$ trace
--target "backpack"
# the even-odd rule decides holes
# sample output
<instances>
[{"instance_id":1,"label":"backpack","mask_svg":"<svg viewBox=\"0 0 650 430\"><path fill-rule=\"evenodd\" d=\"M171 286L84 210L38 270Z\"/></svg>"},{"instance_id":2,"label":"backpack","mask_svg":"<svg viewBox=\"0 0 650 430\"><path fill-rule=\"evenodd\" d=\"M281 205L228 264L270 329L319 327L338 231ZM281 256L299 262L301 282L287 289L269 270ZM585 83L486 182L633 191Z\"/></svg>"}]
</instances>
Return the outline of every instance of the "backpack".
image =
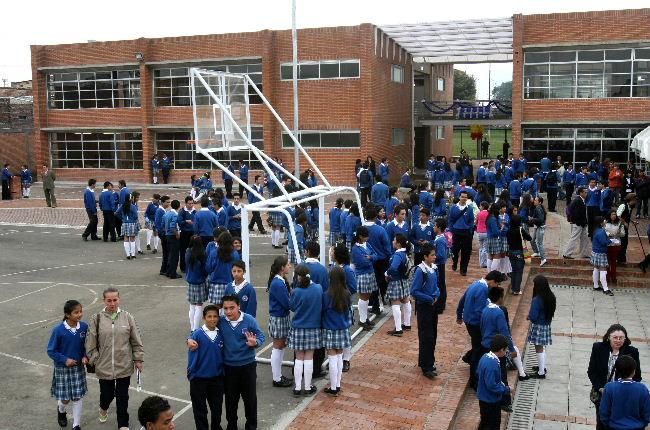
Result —
<instances>
[{"instance_id":1,"label":"backpack","mask_svg":"<svg viewBox=\"0 0 650 430\"><path fill-rule=\"evenodd\" d=\"M547 174L546 181L547 185L556 185L557 183L557 178L556 171L552 171Z\"/></svg>"},{"instance_id":2,"label":"backpack","mask_svg":"<svg viewBox=\"0 0 650 430\"><path fill-rule=\"evenodd\" d=\"M365 170L362 170L359 176L359 181L361 186L366 186L370 185L371 179L370 173L367 169L363 169Z\"/></svg>"},{"instance_id":3,"label":"backpack","mask_svg":"<svg viewBox=\"0 0 650 430\"><path fill-rule=\"evenodd\" d=\"M400 265L398 269L398 273L403 277L408 279L410 275L413 268L410 259L407 254L407 257L404 262Z\"/></svg>"}]
</instances>

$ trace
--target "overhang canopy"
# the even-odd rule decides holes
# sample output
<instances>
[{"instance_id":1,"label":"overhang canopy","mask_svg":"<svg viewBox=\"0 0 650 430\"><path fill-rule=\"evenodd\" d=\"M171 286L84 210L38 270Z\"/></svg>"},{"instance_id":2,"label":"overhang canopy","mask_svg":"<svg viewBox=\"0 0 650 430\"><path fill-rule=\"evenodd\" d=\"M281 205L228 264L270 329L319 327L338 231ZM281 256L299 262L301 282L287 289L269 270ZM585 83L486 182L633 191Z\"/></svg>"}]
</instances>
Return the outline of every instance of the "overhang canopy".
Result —
<instances>
[{"instance_id":1,"label":"overhang canopy","mask_svg":"<svg viewBox=\"0 0 650 430\"><path fill-rule=\"evenodd\" d=\"M511 18L496 18L494 19L485 19L409 24L392 25L380 26L381 30L412 55L414 62L443 63L512 62L513 27Z\"/></svg>"}]
</instances>

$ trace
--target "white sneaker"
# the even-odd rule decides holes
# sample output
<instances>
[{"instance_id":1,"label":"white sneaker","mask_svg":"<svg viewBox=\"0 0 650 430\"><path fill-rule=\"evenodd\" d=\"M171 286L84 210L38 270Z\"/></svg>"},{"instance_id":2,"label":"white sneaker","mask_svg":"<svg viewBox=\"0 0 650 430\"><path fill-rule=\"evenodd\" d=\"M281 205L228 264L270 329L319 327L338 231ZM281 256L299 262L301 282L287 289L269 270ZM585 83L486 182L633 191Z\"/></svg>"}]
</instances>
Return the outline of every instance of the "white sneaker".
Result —
<instances>
[{"instance_id":1,"label":"white sneaker","mask_svg":"<svg viewBox=\"0 0 650 430\"><path fill-rule=\"evenodd\" d=\"M545 265L547 261L545 258L543 259L542 259L540 263L540 267Z\"/></svg>"},{"instance_id":2,"label":"white sneaker","mask_svg":"<svg viewBox=\"0 0 650 430\"><path fill-rule=\"evenodd\" d=\"M538 257L541 255L538 253L534 253L530 256L533 257Z\"/></svg>"}]
</instances>

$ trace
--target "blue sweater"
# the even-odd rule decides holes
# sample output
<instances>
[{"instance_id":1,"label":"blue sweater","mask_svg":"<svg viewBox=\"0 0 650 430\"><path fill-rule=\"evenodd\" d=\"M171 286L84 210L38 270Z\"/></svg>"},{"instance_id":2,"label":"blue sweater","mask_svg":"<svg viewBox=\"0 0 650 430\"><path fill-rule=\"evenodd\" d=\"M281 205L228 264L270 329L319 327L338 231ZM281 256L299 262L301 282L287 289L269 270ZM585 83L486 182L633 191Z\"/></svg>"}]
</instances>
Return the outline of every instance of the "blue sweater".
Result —
<instances>
[{"instance_id":1,"label":"blue sweater","mask_svg":"<svg viewBox=\"0 0 650 430\"><path fill-rule=\"evenodd\" d=\"M230 206L222 206L219 210L215 210L213 206L212 212L216 215L217 225L217 226L221 226L225 228L230 228L229 224L228 215L228 207Z\"/></svg>"},{"instance_id":2,"label":"blue sweater","mask_svg":"<svg viewBox=\"0 0 650 430\"><path fill-rule=\"evenodd\" d=\"M380 163L379 169L379 173L383 182L387 182L389 178L390 169L388 165L383 163Z\"/></svg>"},{"instance_id":3,"label":"blue sweater","mask_svg":"<svg viewBox=\"0 0 650 430\"><path fill-rule=\"evenodd\" d=\"M442 264L442 265L446 264L447 260L449 256L449 249L447 240L443 233L435 236L434 243L434 247L436 251L436 261L435 259L436 264Z\"/></svg>"},{"instance_id":4,"label":"blue sweater","mask_svg":"<svg viewBox=\"0 0 650 430\"><path fill-rule=\"evenodd\" d=\"M477 177L476 182L479 183L486 183L486 177L487 169L482 166L478 168L477 173Z\"/></svg>"},{"instance_id":5,"label":"blue sweater","mask_svg":"<svg viewBox=\"0 0 650 430\"><path fill-rule=\"evenodd\" d=\"M491 215L487 218L486 224L487 228L486 234L487 232L487 237L491 237L492 238L501 236L500 235L500 230L498 221L496 217Z\"/></svg>"},{"instance_id":6,"label":"blue sweater","mask_svg":"<svg viewBox=\"0 0 650 430\"><path fill-rule=\"evenodd\" d=\"M505 386L501 379L501 370L499 358L491 353L486 353L480 360L478 365L477 372L478 381L477 390L477 396L480 401L491 403L499 403L504 395L510 392L509 387Z\"/></svg>"},{"instance_id":7,"label":"blue sweater","mask_svg":"<svg viewBox=\"0 0 650 430\"><path fill-rule=\"evenodd\" d=\"M341 232L340 219L341 209L337 207L334 207L330 209L329 214L329 220L330 232L339 233Z\"/></svg>"},{"instance_id":8,"label":"blue sweater","mask_svg":"<svg viewBox=\"0 0 650 430\"><path fill-rule=\"evenodd\" d=\"M530 311L529 309L528 319L533 323L540 325L546 325L551 323L551 321L547 321L543 303L540 297L533 297L531 304Z\"/></svg>"},{"instance_id":9,"label":"blue sweater","mask_svg":"<svg viewBox=\"0 0 650 430\"><path fill-rule=\"evenodd\" d=\"M241 204L238 208L233 205L228 207L228 230L241 230L241 218L235 218L237 215L241 216Z\"/></svg>"},{"instance_id":10,"label":"blue sweater","mask_svg":"<svg viewBox=\"0 0 650 430\"><path fill-rule=\"evenodd\" d=\"M181 232L194 232L194 227L192 223L188 223L187 221L194 221L197 211L193 210L190 212L184 208L180 208L178 214L178 224L180 228Z\"/></svg>"},{"instance_id":11,"label":"blue sweater","mask_svg":"<svg viewBox=\"0 0 650 430\"><path fill-rule=\"evenodd\" d=\"M601 228L597 228L593 234L592 239L592 251L595 253L607 253L607 248L610 243L610 239L609 239L605 230Z\"/></svg>"},{"instance_id":12,"label":"blue sweater","mask_svg":"<svg viewBox=\"0 0 650 430\"><path fill-rule=\"evenodd\" d=\"M119 192L119 199L118 201L120 205L122 205L127 197L130 195L130 190L127 188L129 187L123 187Z\"/></svg>"},{"instance_id":13,"label":"blue sweater","mask_svg":"<svg viewBox=\"0 0 650 430\"><path fill-rule=\"evenodd\" d=\"M88 329L88 324L81 320L79 329L74 334L64 326L64 321L53 328L50 339L47 346L47 354L54 362L55 367L66 367L65 363L68 358L76 360L78 365L82 365L81 360L86 356L85 345L86 336Z\"/></svg>"},{"instance_id":14,"label":"blue sweater","mask_svg":"<svg viewBox=\"0 0 650 430\"><path fill-rule=\"evenodd\" d=\"M191 260L192 250L188 248L184 257L186 264L186 271L185 275L186 281L190 284L201 284L205 283L208 273L205 267L205 261L202 262L197 260L192 265Z\"/></svg>"},{"instance_id":15,"label":"blue sweater","mask_svg":"<svg viewBox=\"0 0 650 430\"><path fill-rule=\"evenodd\" d=\"M304 229L302 225L296 223L294 226L297 245L300 251L304 250L305 246L305 242ZM294 244L290 234L288 236L288 249L294 249Z\"/></svg>"},{"instance_id":16,"label":"blue sweater","mask_svg":"<svg viewBox=\"0 0 650 430\"><path fill-rule=\"evenodd\" d=\"M341 209L339 220L340 232L341 234L345 234L345 223L347 218L349 214L349 210L343 209Z\"/></svg>"},{"instance_id":17,"label":"blue sweater","mask_svg":"<svg viewBox=\"0 0 650 430\"><path fill-rule=\"evenodd\" d=\"M150 202L147 206L146 211L145 209L144 215L145 219L146 219L152 222L155 220L155 215L157 210L159 206L152 202Z\"/></svg>"},{"instance_id":18,"label":"blue sweater","mask_svg":"<svg viewBox=\"0 0 650 430\"><path fill-rule=\"evenodd\" d=\"M606 384L604 390L599 409L601 421L612 430L635 429L645 428L650 422L650 395L647 388L644 383L628 380L618 380Z\"/></svg>"},{"instance_id":19,"label":"blue sweater","mask_svg":"<svg viewBox=\"0 0 650 430\"><path fill-rule=\"evenodd\" d=\"M97 202L94 191L90 188L86 188L84 192L84 203L85 209L89 212L93 214L97 214Z\"/></svg>"},{"instance_id":20,"label":"blue sweater","mask_svg":"<svg viewBox=\"0 0 650 430\"><path fill-rule=\"evenodd\" d=\"M471 187L466 186L462 187L456 188L455 195L456 198L460 198L460 194L463 192L466 192L470 198L471 197L475 202L476 198L476 191Z\"/></svg>"},{"instance_id":21,"label":"blue sweater","mask_svg":"<svg viewBox=\"0 0 650 430\"><path fill-rule=\"evenodd\" d=\"M431 214L432 217L443 217L447 215L448 208L447 203L447 199L445 198L441 198L437 205L435 199L432 201Z\"/></svg>"},{"instance_id":22,"label":"blue sweater","mask_svg":"<svg viewBox=\"0 0 650 430\"><path fill-rule=\"evenodd\" d=\"M593 189L587 188L587 197L585 201L585 205L589 207L590 206L598 207L600 206L601 194L601 190L596 187L597 188Z\"/></svg>"},{"instance_id":23,"label":"blue sweater","mask_svg":"<svg viewBox=\"0 0 650 430\"><path fill-rule=\"evenodd\" d=\"M432 303L439 298L440 294L438 283L438 277L437 270L429 271L423 269L424 263L422 263L416 268L410 291L411 296L413 296L417 302L428 303ZM432 267L435 269L435 265Z\"/></svg>"},{"instance_id":24,"label":"blue sweater","mask_svg":"<svg viewBox=\"0 0 650 430\"><path fill-rule=\"evenodd\" d=\"M377 255L377 259L380 260L388 259L393 251L392 242L384 226L381 226L373 223L364 225L369 229L369 238L367 242Z\"/></svg>"},{"instance_id":25,"label":"blue sweater","mask_svg":"<svg viewBox=\"0 0 650 430\"><path fill-rule=\"evenodd\" d=\"M390 243L391 243L391 254L395 251L392 247L392 242L395 236L396 235L401 233L408 238L410 234L410 224L405 220L401 226L397 224L396 220L393 220L385 225L385 229Z\"/></svg>"},{"instance_id":26,"label":"blue sweater","mask_svg":"<svg viewBox=\"0 0 650 430\"><path fill-rule=\"evenodd\" d=\"M419 193L419 197L418 201L421 208L428 208L430 211L433 203L433 196L428 191L424 190Z\"/></svg>"},{"instance_id":27,"label":"blue sweater","mask_svg":"<svg viewBox=\"0 0 650 430\"><path fill-rule=\"evenodd\" d=\"M576 181L576 174L574 170L570 170L566 169L563 174L562 181L566 184L574 184Z\"/></svg>"},{"instance_id":28,"label":"blue sweater","mask_svg":"<svg viewBox=\"0 0 650 430\"><path fill-rule=\"evenodd\" d=\"M514 351L514 347L509 326L504 313L497 304L489 303L482 313L480 323L480 328L482 337L481 344L483 347L489 349L493 338L496 334L500 334L504 336L508 339L508 347L511 352Z\"/></svg>"},{"instance_id":29,"label":"blue sweater","mask_svg":"<svg viewBox=\"0 0 650 430\"><path fill-rule=\"evenodd\" d=\"M237 293L235 292L234 281L227 285L225 291L225 295L237 295L240 300L240 310L245 313L251 315L252 317L256 317L257 302L256 297L256 293L254 288L252 284L248 283Z\"/></svg>"},{"instance_id":30,"label":"blue sweater","mask_svg":"<svg viewBox=\"0 0 650 430\"><path fill-rule=\"evenodd\" d=\"M371 191L371 200L374 205L384 207L388 198L389 192L389 188L384 182L379 182L372 186Z\"/></svg>"},{"instance_id":31,"label":"blue sweater","mask_svg":"<svg viewBox=\"0 0 650 430\"><path fill-rule=\"evenodd\" d=\"M397 204L399 204L399 198L398 200L395 196L391 197L387 200L385 205L384 208L387 216L391 215L394 213L394 209Z\"/></svg>"},{"instance_id":32,"label":"blue sweater","mask_svg":"<svg viewBox=\"0 0 650 430\"><path fill-rule=\"evenodd\" d=\"M304 288L300 287L293 289L290 301L290 308L294 315L292 321L292 327L308 329L321 328L322 304L322 296L323 292L322 288L319 284L311 283L308 287Z\"/></svg>"},{"instance_id":33,"label":"blue sweater","mask_svg":"<svg viewBox=\"0 0 650 430\"><path fill-rule=\"evenodd\" d=\"M586 187L589 182L589 176L581 172L576 174L575 186L578 187Z\"/></svg>"},{"instance_id":34,"label":"blue sweater","mask_svg":"<svg viewBox=\"0 0 650 430\"><path fill-rule=\"evenodd\" d=\"M476 325L480 325L481 315L487 304L488 287L484 280L478 280L470 284L463 297L464 303L462 310L462 318L465 324Z\"/></svg>"},{"instance_id":35,"label":"blue sweater","mask_svg":"<svg viewBox=\"0 0 650 430\"><path fill-rule=\"evenodd\" d=\"M433 228L431 224L427 223L424 230L419 222L412 227L409 238L411 242L414 246L414 252L421 252L421 247L419 243L420 240L424 240L428 243L432 244L435 236L433 232Z\"/></svg>"},{"instance_id":36,"label":"blue sweater","mask_svg":"<svg viewBox=\"0 0 650 430\"><path fill-rule=\"evenodd\" d=\"M462 210L458 205L454 205L450 208L449 215L449 227L452 232L456 232L464 230L472 230L474 227L474 212L470 206L466 206L465 212L461 216Z\"/></svg>"},{"instance_id":37,"label":"blue sweater","mask_svg":"<svg viewBox=\"0 0 650 430\"><path fill-rule=\"evenodd\" d=\"M100 210L105 211L110 211L114 212L116 210L115 201L113 195L113 190L104 189L100 194L99 200L99 204Z\"/></svg>"},{"instance_id":38,"label":"blue sweater","mask_svg":"<svg viewBox=\"0 0 650 430\"><path fill-rule=\"evenodd\" d=\"M412 186L412 181L411 177L408 173L404 173L401 178L400 185L400 187L405 188L411 188Z\"/></svg>"},{"instance_id":39,"label":"blue sweater","mask_svg":"<svg viewBox=\"0 0 650 430\"><path fill-rule=\"evenodd\" d=\"M285 317L289 315L290 309L290 299L289 292L284 280L274 276L269 288L269 315L276 317Z\"/></svg>"},{"instance_id":40,"label":"blue sweater","mask_svg":"<svg viewBox=\"0 0 650 430\"><path fill-rule=\"evenodd\" d=\"M206 208L202 208L195 212L194 219L194 225L193 225L195 234L205 237L213 237L213 231L218 225L217 219L217 215L213 212Z\"/></svg>"},{"instance_id":41,"label":"blue sweater","mask_svg":"<svg viewBox=\"0 0 650 430\"><path fill-rule=\"evenodd\" d=\"M122 205L118 208L115 214L123 223L138 223L138 210L137 205L131 204L130 210L129 210L128 214L124 214Z\"/></svg>"},{"instance_id":42,"label":"blue sweater","mask_svg":"<svg viewBox=\"0 0 650 430\"><path fill-rule=\"evenodd\" d=\"M318 261L319 260L314 261L311 259L307 259L304 263L309 269L310 277L311 281L322 286L323 291L327 291L329 287L329 274L327 268Z\"/></svg>"},{"instance_id":43,"label":"blue sweater","mask_svg":"<svg viewBox=\"0 0 650 430\"><path fill-rule=\"evenodd\" d=\"M217 335L212 341L202 327L193 332L190 338L197 342L198 348L194 351L188 351L188 361L187 374L189 381L198 378L211 378L223 375L223 354L224 340L219 329Z\"/></svg>"},{"instance_id":44,"label":"blue sweater","mask_svg":"<svg viewBox=\"0 0 650 430\"><path fill-rule=\"evenodd\" d=\"M357 284L356 275L354 271L354 269L352 269L350 265L344 265L343 268L345 273L346 281L346 285L351 295L352 295L356 294L357 290Z\"/></svg>"},{"instance_id":45,"label":"blue sweater","mask_svg":"<svg viewBox=\"0 0 650 430\"><path fill-rule=\"evenodd\" d=\"M486 182L487 184L496 185L496 173L490 170L489 169L486 173Z\"/></svg>"},{"instance_id":46,"label":"blue sweater","mask_svg":"<svg viewBox=\"0 0 650 430\"><path fill-rule=\"evenodd\" d=\"M336 330L348 329L352 325L350 309L350 302L343 312L339 312L333 308L333 304L332 297L327 292L323 292L322 297L322 319L321 323L323 329Z\"/></svg>"},{"instance_id":47,"label":"blue sweater","mask_svg":"<svg viewBox=\"0 0 650 430\"><path fill-rule=\"evenodd\" d=\"M242 312L244 319L233 327L226 317L220 318L218 326L223 337L224 349L224 363L229 366L243 366L255 362L255 348L261 346L265 340L265 336L254 317ZM256 333L257 339L257 347L251 347L247 345L246 332Z\"/></svg>"},{"instance_id":48,"label":"blue sweater","mask_svg":"<svg viewBox=\"0 0 650 430\"><path fill-rule=\"evenodd\" d=\"M238 252L233 250L231 256L231 260L227 262L222 261L219 257L219 253L215 248L215 252L209 252L206 264L206 271L210 274L209 279L209 283L214 284L228 284L233 280L231 270L234 262L240 260L240 256Z\"/></svg>"},{"instance_id":49,"label":"blue sweater","mask_svg":"<svg viewBox=\"0 0 650 430\"><path fill-rule=\"evenodd\" d=\"M166 211L162 206L159 206L155 212L154 223L155 228L159 235L164 235L164 227L163 218Z\"/></svg>"},{"instance_id":50,"label":"blue sweater","mask_svg":"<svg viewBox=\"0 0 650 430\"><path fill-rule=\"evenodd\" d=\"M164 233L167 236L174 236L177 231L179 230L178 225L178 215L174 209L169 209L171 210L167 211L163 217Z\"/></svg>"},{"instance_id":51,"label":"blue sweater","mask_svg":"<svg viewBox=\"0 0 650 430\"><path fill-rule=\"evenodd\" d=\"M345 222L343 229L345 236L347 241L353 242L355 237L357 228L362 225L360 217L351 214L346 217Z\"/></svg>"},{"instance_id":52,"label":"blue sweater","mask_svg":"<svg viewBox=\"0 0 650 430\"><path fill-rule=\"evenodd\" d=\"M400 280L404 280L408 278L408 273L403 272L406 264L407 264L408 257L405 251L396 251L390 259L389 267L386 273L387 273L391 281Z\"/></svg>"},{"instance_id":53,"label":"blue sweater","mask_svg":"<svg viewBox=\"0 0 650 430\"><path fill-rule=\"evenodd\" d=\"M515 179L510 182L509 187L510 198L513 199L518 199L521 197L522 193L522 183L518 180Z\"/></svg>"},{"instance_id":54,"label":"blue sweater","mask_svg":"<svg viewBox=\"0 0 650 430\"><path fill-rule=\"evenodd\" d=\"M378 257L372 246L367 242L365 248L357 244L352 246L351 255L351 261L355 268L355 274L363 274L374 273L373 262L378 259ZM367 256L372 257L368 260Z\"/></svg>"}]
</instances>

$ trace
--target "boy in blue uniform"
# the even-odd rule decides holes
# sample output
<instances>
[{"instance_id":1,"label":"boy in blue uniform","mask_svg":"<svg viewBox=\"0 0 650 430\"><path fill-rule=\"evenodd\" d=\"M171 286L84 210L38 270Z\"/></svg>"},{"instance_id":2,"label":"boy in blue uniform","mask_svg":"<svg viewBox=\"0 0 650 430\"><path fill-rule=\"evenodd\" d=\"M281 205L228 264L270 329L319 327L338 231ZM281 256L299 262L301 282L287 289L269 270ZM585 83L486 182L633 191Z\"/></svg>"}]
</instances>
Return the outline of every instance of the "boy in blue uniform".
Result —
<instances>
[{"instance_id":1,"label":"boy in blue uniform","mask_svg":"<svg viewBox=\"0 0 650 430\"><path fill-rule=\"evenodd\" d=\"M443 217L435 220L434 229L435 238L433 244L436 254L435 265L436 263L438 280L437 285L440 292L440 296L436 305L437 313L439 314L443 313L446 307L446 300L447 296L446 285L446 277L445 268L449 253L449 248L447 240L444 234L447 224L446 220Z\"/></svg>"},{"instance_id":2,"label":"boy in blue uniform","mask_svg":"<svg viewBox=\"0 0 650 430\"><path fill-rule=\"evenodd\" d=\"M191 238L194 234L194 228L193 224L195 219L196 212L194 208L194 201L191 196L185 196L185 206L178 211L178 224L180 231L179 247L180 267L181 272L185 273L186 268L185 261L185 255Z\"/></svg>"},{"instance_id":3,"label":"boy in blue uniform","mask_svg":"<svg viewBox=\"0 0 650 430\"><path fill-rule=\"evenodd\" d=\"M88 186L84 193L84 204L89 220L89 222L82 236L84 241L88 241L88 236L90 236L92 240L101 240L97 235L98 216L97 218L97 202L94 191L96 184L96 179L88 179Z\"/></svg>"},{"instance_id":4,"label":"boy in blue uniform","mask_svg":"<svg viewBox=\"0 0 650 430\"><path fill-rule=\"evenodd\" d=\"M342 198L337 198L336 202L334 207L330 209L329 214L330 236L329 235L330 242L330 246L335 246L339 240L341 231L340 216L342 209L344 201Z\"/></svg>"},{"instance_id":5,"label":"boy in blue uniform","mask_svg":"<svg viewBox=\"0 0 650 430\"><path fill-rule=\"evenodd\" d=\"M207 196L203 196L200 201L201 208L194 214L193 233L200 236L204 246L206 246L213 240L213 230L217 227L218 223L217 215L209 209L209 199Z\"/></svg>"},{"instance_id":6,"label":"boy in blue uniform","mask_svg":"<svg viewBox=\"0 0 650 430\"><path fill-rule=\"evenodd\" d=\"M587 197L585 201L587 212L588 236L591 238L596 227L594 220L597 215L598 217L600 213L601 193L602 186L597 183L595 179L591 179L587 188Z\"/></svg>"},{"instance_id":7,"label":"boy in blue uniform","mask_svg":"<svg viewBox=\"0 0 650 430\"><path fill-rule=\"evenodd\" d=\"M384 207L388 198L389 192L389 188L386 184L381 176L377 175L376 178L376 183L372 186L371 191L371 202L376 206Z\"/></svg>"},{"instance_id":8,"label":"boy in blue uniform","mask_svg":"<svg viewBox=\"0 0 650 430\"><path fill-rule=\"evenodd\" d=\"M248 184L249 176L249 167L245 163L243 160L239 160L239 173L241 181L245 183L246 184ZM240 197L243 197L243 194L245 189L243 185L239 183L239 193Z\"/></svg>"},{"instance_id":9,"label":"boy in blue uniform","mask_svg":"<svg viewBox=\"0 0 650 430\"><path fill-rule=\"evenodd\" d=\"M233 281L229 283L225 290L225 295L236 295L240 300L240 307L241 311L256 318L257 303L255 290L252 284L247 281L244 276L246 271L246 266L244 261L237 261L233 263L232 268Z\"/></svg>"},{"instance_id":10,"label":"boy in blue uniform","mask_svg":"<svg viewBox=\"0 0 650 430\"><path fill-rule=\"evenodd\" d=\"M573 168L573 164L569 163L562 176L562 180L564 187L566 197L566 201L567 205L571 202L574 189L576 182L576 173Z\"/></svg>"},{"instance_id":11,"label":"boy in blue uniform","mask_svg":"<svg viewBox=\"0 0 650 430\"><path fill-rule=\"evenodd\" d=\"M248 225L248 229L252 232L254 229L256 223L260 234L267 234L263 224L259 211L253 211L252 213L251 220ZM261 175L256 175L254 178L254 183L251 188L261 196L264 197L264 187L262 183ZM261 200L253 194L248 192L248 200L249 204L255 203Z\"/></svg>"},{"instance_id":12,"label":"boy in blue uniform","mask_svg":"<svg viewBox=\"0 0 650 430\"><path fill-rule=\"evenodd\" d=\"M230 233L233 237L241 237L241 211L242 207L240 203L241 195L235 192L233 199L233 205L229 206L227 211L228 217L228 229Z\"/></svg>"},{"instance_id":13,"label":"boy in blue uniform","mask_svg":"<svg viewBox=\"0 0 650 430\"><path fill-rule=\"evenodd\" d=\"M152 195L152 201L148 204L145 210L144 215L146 235L147 245L146 250L152 250L153 254L157 253L158 243L159 242L158 233L155 228L155 220L156 212L159 206L160 202L160 195L156 193ZM153 246L153 251L152 248L152 244Z\"/></svg>"},{"instance_id":14,"label":"boy in blue uniform","mask_svg":"<svg viewBox=\"0 0 650 430\"><path fill-rule=\"evenodd\" d=\"M31 186L33 182L32 175L27 166L28 165L23 165L20 173L21 181L22 194L23 198L29 198L31 191Z\"/></svg>"},{"instance_id":15,"label":"boy in blue uniform","mask_svg":"<svg viewBox=\"0 0 650 430\"><path fill-rule=\"evenodd\" d=\"M650 422L650 395L645 384L633 380L637 367L635 359L628 355L622 355L615 362L616 374L623 375L621 379L607 383L604 389L599 409L601 422L608 428L613 430L624 429L644 429Z\"/></svg>"},{"instance_id":16,"label":"boy in blue uniform","mask_svg":"<svg viewBox=\"0 0 650 430\"><path fill-rule=\"evenodd\" d=\"M113 186L111 182L107 181L103 183L103 188L99 198L99 207L103 214L103 242L108 242L109 233L111 242L116 242L115 219L115 201L113 195Z\"/></svg>"},{"instance_id":17,"label":"boy in blue uniform","mask_svg":"<svg viewBox=\"0 0 650 430\"><path fill-rule=\"evenodd\" d=\"M169 197L165 195L160 198L160 204L156 211L154 221L155 228L158 234L161 243L163 256L162 257L161 267L159 273L161 275L166 275L167 273L168 251L166 239L164 220L163 219L170 206Z\"/></svg>"},{"instance_id":18,"label":"boy in blue uniform","mask_svg":"<svg viewBox=\"0 0 650 430\"><path fill-rule=\"evenodd\" d=\"M411 229L409 237L410 242L414 245L414 264L418 266L423 259L423 251L422 249L425 244L432 244L434 239L433 228L429 221L430 217L430 211L423 207L420 211L420 217L419 224L414 225Z\"/></svg>"},{"instance_id":19,"label":"boy in blue uniform","mask_svg":"<svg viewBox=\"0 0 650 430\"><path fill-rule=\"evenodd\" d=\"M490 351L483 355L479 363L477 373L478 380L477 395L479 400L480 414L479 430L499 430L501 423L501 409L500 407L503 396L510 393L511 388L503 383L501 379L501 368L499 360L507 354L508 342L504 336L500 335L495 335L490 344Z\"/></svg>"},{"instance_id":20,"label":"boy in blue uniform","mask_svg":"<svg viewBox=\"0 0 650 430\"><path fill-rule=\"evenodd\" d=\"M171 209L167 211L163 217L163 221L165 233L165 240L167 247L168 256L166 274L171 279L177 279L182 277L176 272L179 260L179 247L180 233L178 219L178 211L180 208L180 202L174 199L171 203Z\"/></svg>"},{"instance_id":21,"label":"boy in blue uniform","mask_svg":"<svg viewBox=\"0 0 650 430\"><path fill-rule=\"evenodd\" d=\"M379 168L379 175L381 179L381 181L385 184L387 184L389 179L390 171L387 158L382 158Z\"/></svg>"}]
</instances>

